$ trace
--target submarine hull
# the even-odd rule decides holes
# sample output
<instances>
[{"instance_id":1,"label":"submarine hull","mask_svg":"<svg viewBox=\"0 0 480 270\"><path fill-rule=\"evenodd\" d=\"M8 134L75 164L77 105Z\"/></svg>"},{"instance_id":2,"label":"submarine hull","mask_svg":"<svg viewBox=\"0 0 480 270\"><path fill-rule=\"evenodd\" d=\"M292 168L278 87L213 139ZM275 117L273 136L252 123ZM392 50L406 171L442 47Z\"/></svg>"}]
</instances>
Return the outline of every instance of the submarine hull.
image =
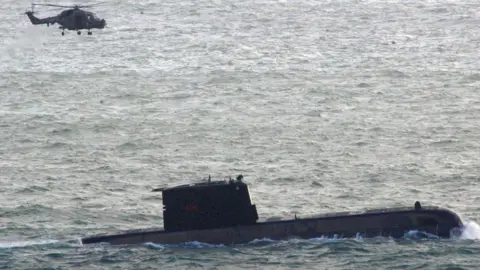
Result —
<instances>
[{"instance_id":1,"label":"submarine hull","mask_svg":"<svg viewBox=\"0 0 480 270\"><path fill-rule=\"evenodd\" d=\"M415 209L410 208L369 210L361 212L336 213L303 218L297 218L286 220L269 220L251 225L247 225L222 228L180 231L167 231L160 229L133 231L110 235L101 235L83 238L82 244L106 243L115 244L140 244L149 242L163 244L176 244L194 241L213 244L226 244L226 245L247 243L257 239L268 238L274 240L293 238L337 237L348 238L359 236L367 238L380 236L385 237L401 238L409 231L416 230L445 238L451 237L452 229L461 229L463 225L458 215L447 209L436 207L429 208Z\"/></svg>"}]
</instances>

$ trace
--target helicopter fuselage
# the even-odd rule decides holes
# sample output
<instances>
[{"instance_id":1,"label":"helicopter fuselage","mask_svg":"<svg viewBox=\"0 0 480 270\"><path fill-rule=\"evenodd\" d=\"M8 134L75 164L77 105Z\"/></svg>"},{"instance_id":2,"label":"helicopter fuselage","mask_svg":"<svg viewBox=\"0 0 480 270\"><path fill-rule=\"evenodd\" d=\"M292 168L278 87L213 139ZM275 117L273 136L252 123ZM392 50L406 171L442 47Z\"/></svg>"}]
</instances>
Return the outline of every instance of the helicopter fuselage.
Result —
<instances>
[{"instance_id":1,"label":"helicopter fuselage","mask_svg":"<svg viewBox=\"0 0 480 270\"><path fill-rule=\"evenodd\" d=\"M106 21L97 17L94 13L77 8L62 11L59 15L45 18L39 18L35 17L31 11L26 12L26 14L29 18L32 24L36 25L39 24L47 24L47 26L52 25L56 23L60 25L60 29L74 30L78 31L84 29L88 30L93 29L103 29L106 25Z\"/></svg>"}]
</instances>

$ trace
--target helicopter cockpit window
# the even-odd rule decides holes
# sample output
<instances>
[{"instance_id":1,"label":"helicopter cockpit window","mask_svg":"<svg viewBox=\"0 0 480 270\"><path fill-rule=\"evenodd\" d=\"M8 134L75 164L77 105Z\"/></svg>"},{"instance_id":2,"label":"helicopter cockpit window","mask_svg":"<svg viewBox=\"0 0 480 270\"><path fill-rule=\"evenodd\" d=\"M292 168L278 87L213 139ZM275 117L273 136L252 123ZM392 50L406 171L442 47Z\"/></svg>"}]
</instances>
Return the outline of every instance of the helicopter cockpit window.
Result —
<instances>
[{"instance_id":1,"label":"helicopter cockpit window","mask_svg":"<svg viewBox=\"0 0 480 270\"><path fill-rule=\"evenodd\" d=\"M99 19L95 14L91 13L90 12L87 16L88 19L91 20L99 20Z\"/></svg>"}]
</instances>

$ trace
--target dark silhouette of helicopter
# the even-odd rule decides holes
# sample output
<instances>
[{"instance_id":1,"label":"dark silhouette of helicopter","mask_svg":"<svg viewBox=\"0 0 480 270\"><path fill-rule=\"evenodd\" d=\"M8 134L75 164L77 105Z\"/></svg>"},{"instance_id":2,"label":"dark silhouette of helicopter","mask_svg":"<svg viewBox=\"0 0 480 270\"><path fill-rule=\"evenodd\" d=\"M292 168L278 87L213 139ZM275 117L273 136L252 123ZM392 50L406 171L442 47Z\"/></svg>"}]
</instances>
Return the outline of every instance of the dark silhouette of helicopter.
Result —
<instances>
[{"instance_id":1,"label":"dark silhouette of helicopter","mask_svg":"<svg viewBox=\"0 0 480 270\"><path fill-rule=\"evenodd\" d=\"M59 29L62 29L62 37L64 34L65 29L70 30L76 30L78 35L82 34L80 30L84 29L88 30L88 35L92 35L91 29L103 29L106 25L106 21L97 17L94 13L82 9L80 8L90 7L93 5L87 5L81 6L77 5L73 6L56 5L50 4L32 4L32 10L25 13L28 17L32 24L36 25L41 24L47 24L47 26L57 23L60 25ZM34 6L49 6L54 7L71 8L66 10L65 10L55 16L40 19L34 16Z\"/></svg>"}]
</instances>

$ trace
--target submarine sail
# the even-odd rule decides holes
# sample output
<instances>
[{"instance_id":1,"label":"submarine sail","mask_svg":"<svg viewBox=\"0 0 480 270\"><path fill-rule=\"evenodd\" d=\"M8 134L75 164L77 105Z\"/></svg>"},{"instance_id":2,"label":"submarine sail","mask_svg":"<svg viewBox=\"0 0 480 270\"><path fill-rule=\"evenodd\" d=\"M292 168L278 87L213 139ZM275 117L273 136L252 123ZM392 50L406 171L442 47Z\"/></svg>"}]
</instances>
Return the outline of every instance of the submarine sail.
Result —
<instances>
[{"instance_id":1,"label":"submarine sail","mask_svg":"<svg viewBox=\"0 0 480 270\"><path fill-rule=\"evenodd\" d=\"M258 216L255 205L251 204L248 187L245 183L237 180L236 182L225 183L224 181L216 181L193 185L184 185L162 190L164 207L163 213L164 221L164 229L167 231L174 231L197 230L221 228L245 225L252 225L256 223Z\"/></svg>"}]
</instances>

